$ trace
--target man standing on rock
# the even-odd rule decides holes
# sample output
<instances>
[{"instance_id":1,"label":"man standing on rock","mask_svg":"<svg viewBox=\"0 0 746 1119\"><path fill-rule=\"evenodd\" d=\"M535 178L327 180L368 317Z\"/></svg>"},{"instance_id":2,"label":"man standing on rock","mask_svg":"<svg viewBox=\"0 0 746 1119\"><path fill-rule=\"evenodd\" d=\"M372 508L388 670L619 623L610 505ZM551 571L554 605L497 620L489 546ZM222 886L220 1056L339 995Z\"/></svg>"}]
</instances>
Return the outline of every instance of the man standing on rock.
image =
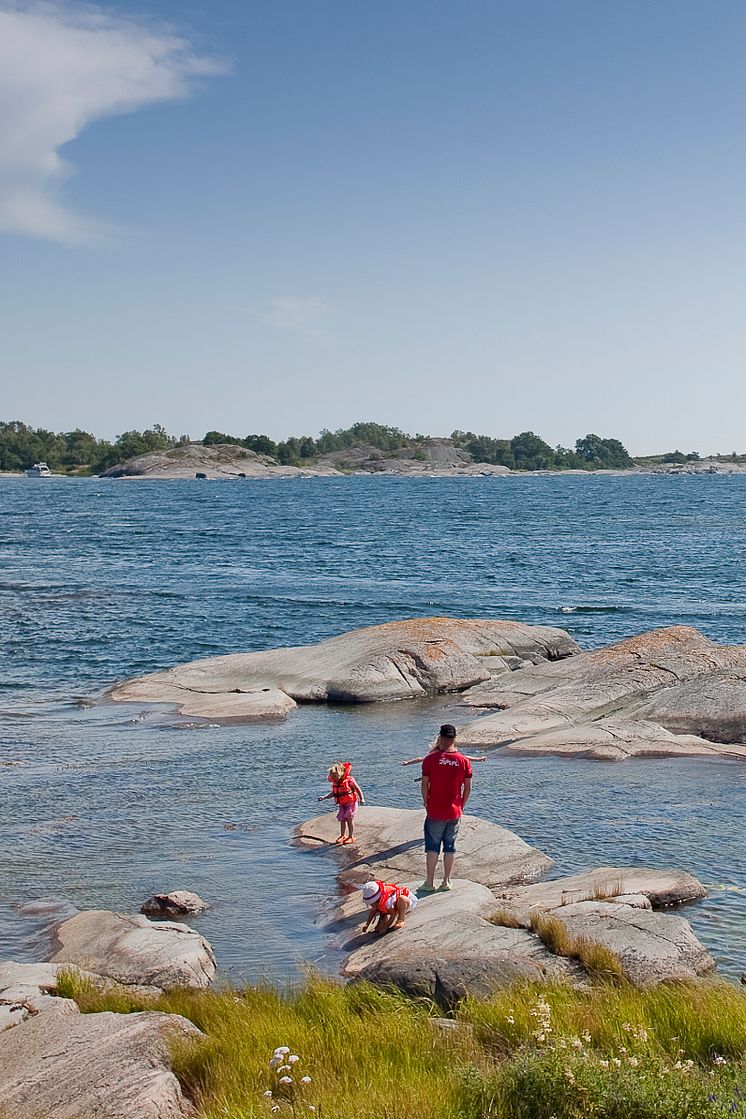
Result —
<instances>
[{"instance_id":1,"label":"man standing on rock","mask_svg":"<svg viewBox=\"0 0 746 1119\"><path fill-rule=\"evenodd\" d=\"M441 847L443 851L444 876L440 890L451 890L451 878L455 856L455 844L460 819L471 792L472 767L468 759L457 750L455 745L456 731L452 724L443 724L435 748L423 759L421 787L423 801L426 811L424 830L426 858L426 880L417 892L423 894L435 892L434 879Z\"/></svg>"}]
</instances>

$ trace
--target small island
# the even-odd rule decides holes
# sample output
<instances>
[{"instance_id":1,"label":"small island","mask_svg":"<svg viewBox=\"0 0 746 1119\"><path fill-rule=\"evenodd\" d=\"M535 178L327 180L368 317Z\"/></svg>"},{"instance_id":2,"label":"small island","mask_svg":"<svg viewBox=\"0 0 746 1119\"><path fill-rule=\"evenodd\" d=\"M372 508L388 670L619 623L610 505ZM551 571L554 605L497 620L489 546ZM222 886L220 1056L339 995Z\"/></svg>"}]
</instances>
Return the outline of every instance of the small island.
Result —
<instances>
[{"instance_id":1,"label":"small island","mask_svg":"<svg viewBox=\"0 0 746 1119\"><path fill-rule=\"evenodd\" d=\"M18 421L0 422L0 473L18 475L39 462L47 463L52 474L83 477L174 479L225 479L359 475L448 476L504 476L516 474L662 473L693 474L746 473L746 454L700 456L699 452L671 452L632 458L620 440L590 433L576 440L574 448L554 447L530 430L505 439L456 429L447 437L406 433L398 428L371 422L359 422L346 429L324 430L317 436L292 436L279 442L263 434L238 435L212 430L196 441L187 435L173 436L159 423L144 431L125 431L112 442L80 429L59 434Z\"/></svg>"}]
</instances>

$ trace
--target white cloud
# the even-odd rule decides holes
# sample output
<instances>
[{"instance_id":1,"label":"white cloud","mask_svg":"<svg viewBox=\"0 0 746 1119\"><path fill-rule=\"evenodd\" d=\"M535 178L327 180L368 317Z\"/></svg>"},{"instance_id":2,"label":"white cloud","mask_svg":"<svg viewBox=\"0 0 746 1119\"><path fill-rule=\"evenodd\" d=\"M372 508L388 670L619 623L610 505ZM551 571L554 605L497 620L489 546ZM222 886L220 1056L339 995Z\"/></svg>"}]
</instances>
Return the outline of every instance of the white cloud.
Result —
<instances>
[{"instance_id":1,"label":"white cloud","mask_svg":"<svg viewBox=\"0 0 746 1119\"><path fill-rule=\"evenodd\" d=\"M281 330L292 333L297 333L320 339L328 337L319 328L319 324L334 309L317 296L305 297L283 296L268 300L259 311L255 312L256 316L266 323Z\"/></svg>"},{"instance_id":2,"label":"white cloud","mask_svg":"<svg viewBox=\"0 0 746 1119\"><path fill-rule=\"evenodd\" d=\"M98 239L103 232L102 224L67 207L57 199L57 187L73 170L58 150L78 135L92 122L158 102L185 97L195 77L223 72L217 61L198 55L183 38L169 28L122 17L100 8L67 3L0 0L0 230L77 244Z\"/></svg>"}]
</instances>

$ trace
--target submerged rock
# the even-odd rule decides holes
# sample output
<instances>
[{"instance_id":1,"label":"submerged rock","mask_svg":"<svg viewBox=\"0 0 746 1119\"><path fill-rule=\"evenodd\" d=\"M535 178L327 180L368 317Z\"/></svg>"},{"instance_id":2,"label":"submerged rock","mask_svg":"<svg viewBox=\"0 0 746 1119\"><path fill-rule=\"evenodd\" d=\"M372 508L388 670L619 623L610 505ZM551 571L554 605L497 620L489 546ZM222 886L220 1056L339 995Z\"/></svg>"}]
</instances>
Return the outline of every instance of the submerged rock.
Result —
<instances>
[{"instance_id":1,"label":"submerged rock","mask_svg":"<svg viewBox=\"0 0 746 1119\"><path fill-rule=\"evenodd\" d=\"M63 923L55 930L60 946L51 962L72 964L123 984L165 988L207 988L215 975L215 958L209 943L194 930L183 924L149 921L145 916L124 914L103 910L84 911Z\"/></svg>"},{"instance_id":2,"label":"submerged rock","mask_svg":"<svg viewBox=\"0 0 746 1119\"><path fill-rule=\"evenodd\" d=\"M564 630L505 621L489 621L442 618L419 618L364 628L312 645L208 658L122 683L111 690L110 697L119 702L169 703L185 714L227 721L281 717L297 703L363 703L394 700L461 691L491 678L494 672L505 668L504 658L517 658L517 663L536 663L573 656L580 649Z\"/></svg>"},{"instance_id":3,"label":"submerged rock","mask_svg":"<svg viewBox=\"0 0 746 1119\"><path fill-rule=\"evenodd\" d=\"M383 877L400 881L424 874L423 810L407 810L364 805L357 810L355 821L356 842L354 846L334 847L334 841L339 834L339 826L333 813L327 813L307 821L296 828L295 838L302 845L315 848L325 847L336 854L342 863L342 877L353 883ZM461 820L457 845L456 867L459 874L485 886L494 887L531 881L550 868L554 861L509 830L470 815L464 815Z\"/></svg>"},{"instance_id":4,"label":"submerged rock","mask_svg":"<svg viewBox=\"0 0 746 1119\"><path fill-rule=\"evenodd\" d=\"M508 751L529 754L572 754L614 761L634 755L663 756L718 754L746 758L746 646L720 646L690 627L677 626L633 637L607 647L552 664L544 663L498 678L465 693L461 698L465 705L498 708L497 712L463 725L459 733L460 746L499 746Z\"/></svg>"}]
</instances>

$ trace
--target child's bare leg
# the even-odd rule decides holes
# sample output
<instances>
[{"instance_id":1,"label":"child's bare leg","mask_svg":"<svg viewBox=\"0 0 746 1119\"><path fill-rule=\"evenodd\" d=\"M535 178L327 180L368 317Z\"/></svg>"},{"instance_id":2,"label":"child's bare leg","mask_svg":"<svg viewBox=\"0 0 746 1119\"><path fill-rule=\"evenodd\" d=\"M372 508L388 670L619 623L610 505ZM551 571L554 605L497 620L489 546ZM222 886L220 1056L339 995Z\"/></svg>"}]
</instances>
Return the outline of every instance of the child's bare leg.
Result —
<instances>
[{"instance_id":1,"label":"child's bare leg","mask_svg":"<svg viewBox=\"0 0 746 1119\"><path fill-rule=\"evenodd\" d=\"M400 928L404 926L404 919L408 911L408 903L404 897L400 897L396 903L394 917L393 928Z\"/></svg>"}]
</instances>

